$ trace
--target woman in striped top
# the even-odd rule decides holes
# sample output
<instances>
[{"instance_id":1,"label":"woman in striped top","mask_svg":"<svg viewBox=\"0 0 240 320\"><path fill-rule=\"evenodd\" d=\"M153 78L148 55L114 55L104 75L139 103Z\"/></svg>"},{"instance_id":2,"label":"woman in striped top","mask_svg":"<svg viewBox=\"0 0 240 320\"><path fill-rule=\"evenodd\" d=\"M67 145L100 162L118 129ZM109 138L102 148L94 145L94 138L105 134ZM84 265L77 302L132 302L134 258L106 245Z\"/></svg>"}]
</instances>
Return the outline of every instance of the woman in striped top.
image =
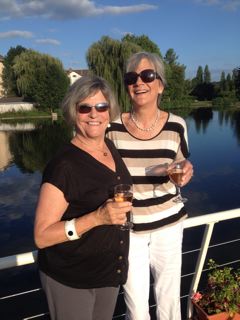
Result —
<instances>
[{"instance_id":1,"label":"woman in striped top","mask_svg":"<svg viewBox=\"0 0 240 320\"><path fill-rule=\"evenodd\" d=\"M160 99L166 84L164 74L164 65L159 56L145 52L141 52L133 55L128 61L124 79L132 104L131 112L122 114L120 118L113 122L108 130L108 135L115 144L130 172L133 179L134 187L133 217L134 227L130 234L129 271L127 282L124 287L128 319L135 320L146 320L150 319L148 302L149 296L150 269L154 279L154 289L157 319L166 320L181 320L180 305L181 256L182 250L182 236L183 232L182 221L187 215L184 204L172 202L176 196L176 188L170 181L165 169L169 165L174 161L184 163L184 173L181 184L183 186L189 181L193 173L192 164L186 159L189 155L186 122L179 116L160 110Z\"/></svg>"}]
</instances>

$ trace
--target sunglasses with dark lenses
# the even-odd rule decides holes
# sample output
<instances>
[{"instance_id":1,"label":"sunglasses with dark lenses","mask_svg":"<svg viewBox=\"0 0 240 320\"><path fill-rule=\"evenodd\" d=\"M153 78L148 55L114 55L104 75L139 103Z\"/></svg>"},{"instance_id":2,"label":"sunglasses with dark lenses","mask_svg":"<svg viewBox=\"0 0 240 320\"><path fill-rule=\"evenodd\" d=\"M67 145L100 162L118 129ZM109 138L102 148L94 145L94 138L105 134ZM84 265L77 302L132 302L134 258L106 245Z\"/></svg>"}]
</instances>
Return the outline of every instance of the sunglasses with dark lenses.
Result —
<instances>
[{"instance_id":1,"label":"sunglasses with dark lenses","mask_svg":"<svg viewBox=\"0 0 240 320\"><path fill-rule=\"evenodd\" d=\"M144 70L143 70L139 73L133 72L129 72L125 73L124 78L124 83L127 85L132 85L136 83L139 76L144 83L148 83L152 82L156 79L161 79L161 78L158 74L158 73L151 69L146 69Z\"/></svg>"},{"instance_id":2,"label":"sunglasses with dark lenses","mask_svg":"<svg viewBox=\"0 0 240 320\"><path fill-rule=\"evenodd\" d=\"M77 109L78 113L82 114L86 114L91 112L92 108L96 108L94 109L98 112L104 112L110 109L110 105L106 102L101 102L103 103L99 103L94 106L88 105L90 104L81 104L77 105Z\"/></svg>"}]
</instances>

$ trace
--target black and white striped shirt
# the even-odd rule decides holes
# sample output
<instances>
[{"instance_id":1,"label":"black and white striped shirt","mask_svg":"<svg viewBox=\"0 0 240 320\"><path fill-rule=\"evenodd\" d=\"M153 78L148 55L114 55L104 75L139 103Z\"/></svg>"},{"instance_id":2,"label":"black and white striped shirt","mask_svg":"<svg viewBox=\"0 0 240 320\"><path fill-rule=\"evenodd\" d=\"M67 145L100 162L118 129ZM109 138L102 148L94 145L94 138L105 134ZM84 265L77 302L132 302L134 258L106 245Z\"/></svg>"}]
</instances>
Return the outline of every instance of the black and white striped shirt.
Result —
<instances>
[{"instance_id":1,"label":"black and white striped shirt","mask_svg":"<svg viewBox=\"0 0 240 320\"><path fill-rule=\"evenodd\" d=\"M129 133L120 118L111 123L111 127L108 129L107 136L113 141L128 169L133 179L134 200L133 205L133 221L135 225L134 230L137 231L152 230L176 223L187 216L183 203L175 203L172 201L176 194L176 188L170 181L167 175L161 175L161 165L183 160L189 156L187 130L185 120L180 117L173 114L169 113L167 122L157 135L150 139L144 140L135 137Z\"/></svg>"}]
</instances>

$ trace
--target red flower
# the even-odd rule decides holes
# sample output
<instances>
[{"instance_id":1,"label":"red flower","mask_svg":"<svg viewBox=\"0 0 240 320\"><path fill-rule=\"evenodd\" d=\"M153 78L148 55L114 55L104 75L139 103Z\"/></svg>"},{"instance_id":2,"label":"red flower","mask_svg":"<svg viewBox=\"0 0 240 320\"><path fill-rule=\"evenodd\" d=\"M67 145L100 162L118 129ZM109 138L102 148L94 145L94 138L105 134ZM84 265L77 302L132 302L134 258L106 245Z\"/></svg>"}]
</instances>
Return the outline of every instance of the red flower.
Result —
<instances>
[{"instance_id":1,"label":"red flower","mask_svg":"<svg viewBox=\"0 0 240 320\"><path fill-rule=\"evenodd\" d=\"M193 294L192 297L191 297L194 302L197 302L201 300L202 298L202 294L199 292L197 292Z\"/></svg>"}]
</instances>

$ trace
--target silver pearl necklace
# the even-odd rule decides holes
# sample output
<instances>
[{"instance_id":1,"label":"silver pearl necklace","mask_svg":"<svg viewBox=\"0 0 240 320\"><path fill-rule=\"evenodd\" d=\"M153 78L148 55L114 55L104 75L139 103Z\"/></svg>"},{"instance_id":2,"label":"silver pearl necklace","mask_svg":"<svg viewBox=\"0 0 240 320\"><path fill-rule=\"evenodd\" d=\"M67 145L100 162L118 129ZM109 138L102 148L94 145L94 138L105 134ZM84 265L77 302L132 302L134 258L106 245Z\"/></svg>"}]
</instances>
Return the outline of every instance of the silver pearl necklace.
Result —
<instances>
[{"instance_id":1,"label":"silver pearl necklace","mask_svg":"<svg viewBox=\"0 0 240 320\"><path fill-rule=\"evenodd\" d=\"M134 117L134 113L133 110L131 111L130 116L132 121L136 127L138 129L142 131L149 132L147 131L151 131L155 128L160 115L160 111L158 108L156 118L152 125L151 126L147 128L143 128L139 126L139 124L138 120Z\"/></svg>"}]
</instances>

